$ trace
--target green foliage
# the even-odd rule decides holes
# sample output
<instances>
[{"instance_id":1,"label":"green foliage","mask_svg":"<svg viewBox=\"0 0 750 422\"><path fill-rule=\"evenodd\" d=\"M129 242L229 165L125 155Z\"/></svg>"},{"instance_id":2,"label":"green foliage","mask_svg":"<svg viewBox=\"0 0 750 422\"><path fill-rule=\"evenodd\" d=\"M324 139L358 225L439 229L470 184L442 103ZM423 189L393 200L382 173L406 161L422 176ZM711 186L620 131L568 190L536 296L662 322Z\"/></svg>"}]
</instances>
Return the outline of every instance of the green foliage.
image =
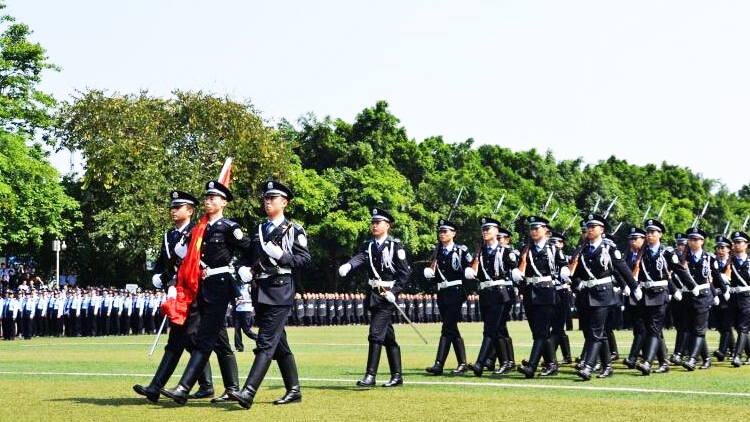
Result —
<instances>
[{"instance_id":1,"label":"green foliage","mask_svg":"<svg viewBox=\"0 0 750 422\"><path fill-rule=\"evenodd\" d=\"M234 157L231 188L238 199L229 206L226 215L247 225L258 219L259 202L258 187L263 180L285 175L288 155L285 145L274 130L265 126L252 106L200 93L174 92L174 98L162 99L149 96L146 92L135 95L108 95L101 91L90 91L70 103L63 104L59 114L58 133L59 146L80 151L86 162L86 171L80 183L78 198L86 211L84 221L88 233L81 233L92 241L80 258L90 264L81 270L84 277L88 275L105 282L135 281L144 276L146 253L158 243L161 232L169 225L167 208L169 191L179 189L200 196L206 182L217 178L225 157ZM122 264L113 266L109 256L115 254Z\"/></svg>"}]
</instances>

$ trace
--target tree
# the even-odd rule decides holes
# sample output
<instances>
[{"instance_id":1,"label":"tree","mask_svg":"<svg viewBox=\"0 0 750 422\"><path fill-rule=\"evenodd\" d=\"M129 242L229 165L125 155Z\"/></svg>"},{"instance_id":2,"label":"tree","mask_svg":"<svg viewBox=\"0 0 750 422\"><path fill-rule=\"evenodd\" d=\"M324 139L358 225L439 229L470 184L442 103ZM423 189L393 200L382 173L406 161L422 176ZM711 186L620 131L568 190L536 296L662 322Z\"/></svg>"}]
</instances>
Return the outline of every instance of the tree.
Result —
<instances>
[{"instance_id":1,"label":"tree","mask_svg":"<svg viewBox=\"0 0 750 422\"><path fill-rule=\"evenodd\" d=\"M60 146L81 152L86 162L86 171L78 187L74 188L85 212L84 225L89 232L80 234L92 243L86 250L88 257L80 257L90 264L81 270L85 281L118 284L127 281L134 282L144 279L146 254L153 254L159 243L160 233L169 225L167 209L169 191L173 189L185 190L199 196L207 181L216 179L226 157L234 157L231 188L237 199L231 204L226 215L248 226L257 220L260 206L259 187L263 180L285 176L287 167L288 149L276 130L266 127L252 106L200 93L176 91L171 99L152 98L146 91L136 95L110 95L94 90L86 93L72 102L63 104L59 115L57 137ZM110 255L118 256L114 265Z\"/></svg>"}]
</instances>

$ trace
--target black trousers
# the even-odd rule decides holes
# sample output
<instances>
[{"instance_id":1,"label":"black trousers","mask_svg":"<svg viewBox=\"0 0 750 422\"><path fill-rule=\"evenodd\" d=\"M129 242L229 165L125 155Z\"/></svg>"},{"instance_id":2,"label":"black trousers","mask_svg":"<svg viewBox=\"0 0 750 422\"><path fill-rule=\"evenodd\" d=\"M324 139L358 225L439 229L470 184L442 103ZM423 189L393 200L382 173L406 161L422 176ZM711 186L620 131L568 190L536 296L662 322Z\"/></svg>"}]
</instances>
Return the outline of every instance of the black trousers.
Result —
<instances>
[{"instance_id":1,"label":"black trousers","mask_svg":"<svg viewBox=\"0 0 750 422\"><path fill-rule=\"evenodd\" d=\"M288 343L284 327L286 323L289 310L292 305L285 305L277 306L258 303L255 308L256 316L256 321L258 328L258 334L255 351L256 354L264 353L266 355L278 360L292 354L291 350Z\"/></svg>"},{"instance_id":2,"label":"black trousers","mask_svg":"<svg viewBox=\"0 0 750 422\"><path fill-rule=\"evenodd\" d=\"M729 301L730 309L734 323L734 327L738 333L743 333L747 334L750 327L750 303L747 303L744 298L732 296Z\"/></svg>"},{"instance_id":3,"label":"black trousers","mask_svg":"<svg viewBox=\"0 0 750 422\"><path fill-rule=\"evenodd\" d=\"M234 292L233 281L231 277L228 273L222 273L207 278L201 281L197 299L197 310L200 316L200 322L197 328L195 350L208 354L213 350L222 331L226 337L225 319L228 304L233 297ZM231 354L231 349L227 341L226 347Z\"/></svg>"},{"instance_id":4,"label":"black trousers","mask_svg":"<svg viewBox=\"0 0 750 422\"><path fill-rule=\"evenodd\" d=\"M592 307L588 306L583 314L585 315L586 321L584 335L587 340L598 341L607 341L607 332L606 334L607 319L610 307L606 306L598 307Z\"/></svg>"},{"instance_id":5,"label":"black trousers","mask_svg":"<svg viewBox=\"0 0 750 422\"><path fill-rule=\"evenodd\" d=\"M368 342L382 344L388 346L398 346L393 327L391 318L394 311L393 305L389 304L387 305L370 307L370 314L371 312L368 340Z\"/></svg>"},{"instance_id":6,"label":"black trousers","mask_svg":"<svg viewBox=\"0 0 750 422\"><path fill-rule=\"evenodd\" d=\"M685 321L686 332L695 337L704 337L708 327L708 319L710 306L702 306L696 307L689 303L683 308Z\"/></svg>"},{"instance_id":7,"label":"black trousers","mask_svg":"<svg viewBox=\"0 0 750 422\"><path fill-rule=\"evenodd\" d=\"M438 304L440 311L444 316L441 328L441 335L451 339L461 337L458 327L458 323L460 318L461 305L463 303L459 301L449 301L439 301Z\"/></svg>"},{"instance_id":8,"label":"black trousers","mask_svg":"<svg viewBox=\"0 0 750 422\"><path fill-rule=\"evenodd\" d=\"M504 289L504 287L496 286L480 290L480 301L481 315L483 323L483 337L488 337L495 341L500 338L500 327L503 315L509 303L498 300L500 296L498 289Z\"/></svg>"},{"instance_id":9,"label":"black trousers","mask_svg":"<svg viewBox=\"0 0 750 422\"><path fill-rule=\"evenodd\" d=\"M234 311L233 314L234 340L234 344L236 349L240 350L244 349L242 335L243 333L249 337L251 328L252 328L254 321L254 317L253 313L246 311Z\"/></svg>"},{"instance_id":10,"label":"black trousers","mask_svg":"<svg viewBox=\"0 0 750 422\"><path fill-rule=\"evenodd\" d=\"M552 334L559 338L564 337L566 324L570 311L570 293L566 290L558 290L557 293L559 299L559 303L555 307L555 315L553 316L552 327Z\"/></svg>"},{"instance_id":11,"label":"black trousers","mask_svg":"<svg viewBox=\"0 0 750 422\"><path fill-rule=\"evenodd\" d=\"M638 310L644 324L644 331L647 336L651 336L660 337L661 335L665 316L666 304L654 306L646 306L641 303L639 305Z\"/></svg>"},{"instance_id":12,"label":"black trousers","mask_svg":"<svg viewBox=\"0 0 750 422\"><path fill-rule=\"evenodd\" d=\"M556 311L556 305L534 305L532 304L528 310L528 321L532 332L533 340L546 340L550 337L552 324Z\"/></svg>"}]
</instances>

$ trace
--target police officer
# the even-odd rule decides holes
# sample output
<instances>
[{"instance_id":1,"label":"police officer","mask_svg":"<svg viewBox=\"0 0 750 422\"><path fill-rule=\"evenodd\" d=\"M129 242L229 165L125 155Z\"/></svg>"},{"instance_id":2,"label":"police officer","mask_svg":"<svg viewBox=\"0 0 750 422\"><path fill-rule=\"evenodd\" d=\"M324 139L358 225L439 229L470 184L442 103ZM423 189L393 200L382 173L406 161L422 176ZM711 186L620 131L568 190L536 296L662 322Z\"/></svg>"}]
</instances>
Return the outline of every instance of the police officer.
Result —
<instances>
[{"instance_id":1,"label":"police officer","mask_svg":"<svg viewBox=\"0 0 750 422\"><path fill-rule=\"evenodd\" d=\"M728 351L734 349L733 321L728 299L730 295L726 293L730 286L731 268L730 249L732 246L732 241L728 238L722 235L718 235L715 239L715 247L717 264L720 272L725 276L720 278L724 284L724 288L721 288L722 293L719 297L718 314L718 330L720 334L719 347L713 354L719 362L724 361Z\"/></svg>"},{"instance_id":2,"label":"police officer","mask_svg":"<svg viewBox=\"0 0 750 422\"><path fill-rule=\"evenodd\" d=\"M572 358L569 339L565 331L566 323L570 316L570 283L561 283L555 286L559 301L556 307L556 313L553 319L551 338L555 351L559 345L563 358L563 363L568 364L572 363ZM563 250L565 243L565 239L564 235L558 232L551 232L549 241L560 250ZM567 255L566 261L570 259Z\"/></svg>"},{"instance_id":3,"label":"police officer","mask_svg":"<svg viewBox=\"0 0 750 422\"><path fill-rule=\"evenodd\" d=\"M252 405L254 397L271 364L271 359L276 359L286 390L284 396L272 403L282 405L301 401L302 398L294 356L288 344L284 327L293 304L295 291L294 277L299 271L310 263L311 257L307 247L307 237L302 227L287 220L284 215L284 211L292 197L292 192L287 186L275 181L269 181L264 186L263 202L268 221L258 225L257 232L253 237L251 247L242 259L243 265L238 272L243 281L248 282L254 279L256 287L252 292L252 298L255 309L258 328L254 361L242 390L230 394L242 407L249 409Z\"/></svg>"},{"instance_id":4,"label":"police officer","mask_svg":"<svg viewBox=\"0 0 750 422\"><path fill-rule=\"evenodd\" d=\"M251 297L251 283L243 283L240 289L240 296L236 297L233 313L234 341L236 352L244 352L244 347L242 337L243 333L251 339L256 340L257 336L252 330L254 323L254 310Z\"/></svg>"},{"instance_id":5,"label":"police officer","mask_svg":"<svg viewBox=\"0 0 750 422\"><path fill-rule=\"evenodd\" d=\"M644 356L642 362L636 363L636 368L644 375L649 375L651 371L651 363L659 350L664 350L662 330L670 288L674 289L670 276L670 271L676 272L680 280L686 279L686 275L683 267L679 265L679 258L672 248L663 246L660 242L666 227L657 219L648 219L645 224L647 244L640 263L639 284L637 288L632 289L632 293L638 304L638 309L644 321L645 333L643 346ZM664 361L659 368L666 366Z\"/></svg>"},{"instance_id":6,"label":"police officer","mask_svg":"<svg viewBox=\"0 0 750 422\"><path fill-rule=\"evenodd\" d=\"M400 348L397 342L391 320L397 295L406 287L411 270L406 258L406 253L400 241L389 236L391 225L395 223L393 216L382 209L373 208L370 229L373 239L364 243L363 249L348 262L339 267L340 276L345 277L350 271L363 265L367 267L369 281L365 304L371 314L368 340L369 344L368 356L365 376L357 382L357 386L370 387L374 386L381 352L381 347L385 347L390 368L391 378L382 387L393 387L403 385Z\"/></svg>"},{"instance_id":7,"label":"police officer","mask_svg":"<svg viewBox=\"0 0 750 422\"><path fill-rule=\"evenodd\" d=\"M211 181L206 184L204 204L205 215L208 220L201 241L200 252L201 278L195 302L200 319L195 336L195 344L187 365L177 386L172 389L161 389L162 394L172 399L179 404L185 404L190 390L204 371L212 350L216 353L221 370L225 391L223 395L211 401L229 401L229 394L238 388L238 380L236 360L228 339L225 322L225 317L229 302L237 296L237 291L229 264L235 252L246 250L251 243L237 223L223 217L223 212L229 201L233 200L233 196L229 189L217 181ZM177 255L184 256L187 252L187 242L182 242L174 248Z\"/></svg>"},{"instance_id":8,"label":"police officer","mask_svg":"<svg viewBox=\"0 0 750 422\"><path fill-rule=\"evenodd\" d=\"M560 275L565 282L572 280L573 285L579 293L579 300L581 316L587 319L586 323L584 351L585 363L577 372L578 376L587 381L591 379L596 361L600 359L602 370L598 378L606 378L613 374L609 344L606 332L606 322L610 307L620 303L614 288L618 281L615 272L626 284L619 287L634 289L638 286L620 252L612 240L602 237L608 226L608 222L602 215L589 214L584 218L587 230L585 244L574 262L575 272L571 274L570 267L564 267Z\"/></svg>"},{"instance_id":9,"label":"police officer","mask_svg":"<svg viewBox=\"0 0 750 422\"><path fill-rule=\"evenodd\" d=\"M544 375L555 375L558 370L553 345L549 342L551 326L559 299L555 288L558 275L561 268L567 265L567 261L562 251L548 242L547 234L549 223L546 218L539 216L529 216L527 220L529 235L525 251L520 258L519 267L512 270L513 281L520 284L520 289L523 293L528 321L532 331L533 343L529 359L526 364L518 367L518 372L522 373L527 378L533 378L538 364L543 354L547 365L544 371Z\"/></svg>"},{"instance_id":10,"label":"police officer","mask_svg":"<svg viewBox=\"0 0 750 422\"><path fill-rule=\"evenodd\" d=\"M472 266L465 268L465 278L479 281L479 299L483 323L483 338L477 359L473 364L469 365L474 374L480 378L485 367L491 370L494 363L494 356L498 356L501 366L510 361L507 342L505 337L501 335L502 319L511 303L511 297L509 292L513 286L509 279L510 272L517 267L517 257L508 247L501 245L497 238L498 233L503 230L499 221L489 217L482 217L481 222L483 244L473 258Z\"/></svg>"},{"instance_id":11,"label":"police officer","mask_svg":"<svg viewBox=\"0 0 750 422\"><path fill-rule=\"evenodd\" d=\"M707 356L705 334L708 327L708 317L710 308L714 302L714 286L721 291L728 291L723 281L716 258L710 255L703 250L706 233L697 227L691 227L687 232L689 250L683 256L682 265L687 268L687 276L682 282L688 292L683 298L684 306L685 325L687 329L685 342L687 346L688 354L681 365L689 371L696 369L696 364L699 354L703 354L704 368L710 367L710 360Z\"/></svg>"},{"instance_id":12,"label":"police officer","mask_svg":"<svg viewBox=\"0 0 750 422\"><path fill-rule=\"evenodd\" d=\"M198 200L190 194L180 191L172 191L170 195L170 214L174 227L166 231L162 238L159 256L155 263L152 279L155 288L161 288L168 285L169 296L175 297L176 291L173 282L182 259L175 253L175 247L182 242L190 233L194 226L192 219ZM170 331L162 358L156 372L149 385L145 387L138 384L134 385L133 389L136 393L145 396L150 402L157 403L160 392L174 371L184 350L192 351L195 344L195 336L200 320L197 301L194 301L190 306L187 319L183 325L174 325ZM213 396L212 376L210 365L207 361L199 380L199 390L194 394L194 398L204 398Z\"/></svg>"},{"instance_id":13,"label":"police officer","mask_svg":"<svg viewBox=\"0 0 750 422\"><path fill-rule=\"evenodd\" d=\"M470 266L472 258L466 246L454 244L457 227L454 223L444 219L440 219L438 225L440 243L436 248L432 265L425 268L423 272L425 277L429 281L435 279L438 293L438 304L444 317L434 366L426 368L426 372L435 375L441 375L452 344L458 363L457 368L451 372L454 376L468 371L464 341L458 329L458 321L460 316L461 304L467 299L463 284L464 270ZM430 312L432 307L430 301Z\"/></svg>"},{"instance_id":14,"label":"police officer","mask_svg":"<svg viewBox=\"0 0 750 422\"><path fill-rule=\"evenodd\" d=\"M667 317L670 318L676 332L675 345L672 353L669 358L670 362L676 365L681 365L683 356L688 346L687 341L689 328L688 323L690 308L689 300L681 300L689 291L687 287L682 280L680 280L676 274L672 274L672 281L679 293L676 291L672 292L672 299L667 306L668 310ZM675 233L675 250L680 257L688 253L688 237L686 233Z\"/></svg>"},{"instance_id":15,"label":"police officer","mask_svg":"<svg viewBox=\"0 0 750 422\"><path fill-rule=\"evenodd\" d=\"M737 331L737 339L733 354L732 363L733 367L739 367L742 363L740 358L744 348L748 340L748 330L750 327L750 260L748 260L747 248L750 237L744 231L738 231L733 233L732 238L734 255L730 265L731 267L729 307L735 330Z\"/></svg>"},{"instance_id":16,"label":"police officer","mask_svg":"<svg viewBox=\"0 0 750 422\"><path fill-rule=\"evenodd\" d=\"M628 357L623 360L623 364L629 368L634 369L637 362L637 358L641 353L642 348L645 335L645 325L642 314L638 311L637 302L630 291L625 300L625 315L632 325L633 337ZM624 259L628 267L632 273L637 261L638 254L644 244L646 235L646 231L637 227L632 227L628 235L629 243L629 248L625 255Z\"/></svg>"}]
</instances>

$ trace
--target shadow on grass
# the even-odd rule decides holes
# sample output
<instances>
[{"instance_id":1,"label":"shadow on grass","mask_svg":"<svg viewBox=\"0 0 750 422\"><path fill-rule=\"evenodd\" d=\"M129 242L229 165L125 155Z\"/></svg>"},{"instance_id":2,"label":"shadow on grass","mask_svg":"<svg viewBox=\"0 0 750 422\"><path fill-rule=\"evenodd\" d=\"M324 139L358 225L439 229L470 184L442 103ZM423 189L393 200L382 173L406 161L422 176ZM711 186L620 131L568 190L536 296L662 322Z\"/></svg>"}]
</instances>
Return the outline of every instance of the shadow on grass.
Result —
<instances>
[{"instance_id":1,"label":"shadow on grass","mask_svg":"<svg viewBox=\"0 0 750 422\"><path fill-rule=\"evenodd\" d=\"M148 402L145 398L135 397L106 398L84 397L68 397L46 400L50 402L55 402L81 404L100 406L145 406L151 409L159 408L168 409L183 407L215 408L219 409L223 408L228 411L239 410L245 410L235 402L215 403L210 403L210 400L190 400L184 406L167 399L162 398L159 402L155 404ZM270 400L256 401L253 404L272 404Z\"/></svg>"}]
</instances>

